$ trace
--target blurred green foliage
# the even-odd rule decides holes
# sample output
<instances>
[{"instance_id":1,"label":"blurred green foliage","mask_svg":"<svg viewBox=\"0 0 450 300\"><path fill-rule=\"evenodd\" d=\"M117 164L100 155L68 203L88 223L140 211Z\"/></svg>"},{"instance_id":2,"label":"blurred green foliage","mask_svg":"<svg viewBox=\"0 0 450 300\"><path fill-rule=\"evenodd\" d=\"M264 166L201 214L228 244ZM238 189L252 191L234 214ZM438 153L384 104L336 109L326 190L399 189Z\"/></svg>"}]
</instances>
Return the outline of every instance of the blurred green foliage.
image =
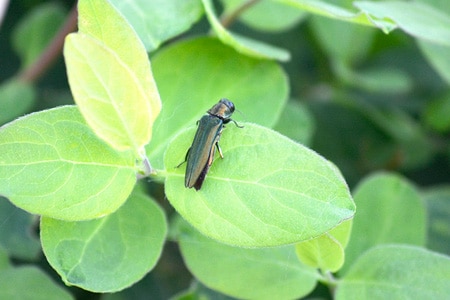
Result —
<instances>
[{"instance_id":1,"label":"blurred green foliage","mask_svg":"<svg viewBox=\"0 0 450 300\"><path fill-rule=\"evenodd\" d=\"M242 119L252 122L263 117L277 131L309 147L336 164L352 190L356 187L354 197L363 219L355 217L352 234L360 240L349 239L349 264L341 272L344 279L336 298L345 299L355 290L352 280L363 278L383 282L384 278L371 277L366 271L373 261L390 258L391 252L404 251L410 258L423 260L425 268L403 264L388 264L391 271L406 265L408 273L423 270L444 280L448 274L450 198L450 7L447 0L389 1L308 1L304 0L254 1L240 12L243 1L172 0L164 1L126 1L111 1L134 28L149 53L150 61L155 60L155 77L163 96L197 104L192 111L219 97L254 97L253 89L264 95L255 99L254 107L265 105L273 94L284 107L263 114L242 111ZM54 40L61 26L68 20L75 1L10 0L0 25L0 126L28 113L73 103L61 50L53 53L54 63L45 64L41 55ZM253 252L217 244L182 224L165 199L161 184L150 182L139 187L151 194L173 219L170 237L181 244L181 252L169 241L156 268L137 284L119 293L103 295L105 299L155 299L166 299L185 289L174 299L229 299L222 294L260 297L244 284L227 288L227 279L237 273L241 266L252 268L255 261L267 259L262 272L270 273L270 263L282 262L275 270L281 273L296 260L294 249L279 249L267 256L262 249ZM41 295L67 298L94 299L98 295L73 287L71 296L52 280L61 281L39 253L37 219L12 205L4 198L0 198L0 277L16 282L18 290L42 285L45 292ZM204 43L203 48L194 53L209 53L196 59L215 58L202 64L207 70L190 68L189 63L195 61L185 52L164 57L169 51L189 38L209 35L213 31L226 48L216 51L218 41ZM322 281L310 295L320 297L333 297L323 287L333 283L309 267L297 267L292 273L299 278L305 275L310 281L298 287L302 296L309 293L320 276ZM360 253L374 245L399 242L428 247L447 256L422 251L412 246L394 246L375 248L362 257ZM252 79L233 86L233 77L239 83L240 73L215 74L214 66L233 68ZM265 74L251 71L262 65L271 65L272 71L261 82L254 80ZM209 255L216 266L226 265L228 274L214 274L213 265L203 259ZM248 56L241 60L231 57L216 64L222 51L227 56L235 51ZM153 134L166 145L169 139L165 128ZM218 291L213 291L196 281L188 290L191 275ZM267 279L245 272L238 280L251 274L256 285ZM366 176L378 170L391 171L402 175L382 174ZM436 296L449 296L440 293L444 286L435 284ZM45 273L34 267L16 267L21 264L41 266ZM26 75L31 68L39 68L36 76ZM172 111L162 113L165 122L171 118ZM158 158L162 167L162 149L158 149ZM313 261L318 267L331 263ZM2 289L0 298L11 291ZM19 297L34 297L24 292ZM420 220L410 227L410 220ZM290 84L286 88L280 77ZM58 272L67 274L63 266ZM235 255L243 260L233 261ZM227 258L235 264L226 264Z\"/></svg>"}]
</instances>

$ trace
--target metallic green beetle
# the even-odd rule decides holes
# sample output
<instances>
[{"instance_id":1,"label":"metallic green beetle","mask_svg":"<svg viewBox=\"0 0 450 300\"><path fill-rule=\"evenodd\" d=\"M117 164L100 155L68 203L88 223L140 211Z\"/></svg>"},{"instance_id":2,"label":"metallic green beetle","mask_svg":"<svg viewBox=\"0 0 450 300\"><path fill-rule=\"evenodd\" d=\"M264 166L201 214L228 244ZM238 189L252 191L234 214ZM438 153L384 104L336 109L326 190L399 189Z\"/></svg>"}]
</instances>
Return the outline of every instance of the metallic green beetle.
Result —
<instances>
[{"instance_id":1,"label":"metallic green beetle","mask_svg":"<svg viewBox=\"0 0 450 300\"><path fill-rule=\"evenodd\" d=\"M185 187L190 188L194 187L197 191L200 189L213 160L216 146L221 158L224 156L218 143L224 126L232 120L238 128L243 128L230 118L236 108L233 103L227 99L223 98L209 110L207 112L198 122L198 128L194 138L193 142L186 155L187 166L185 176Z\"/></svg>"}]
</instances>

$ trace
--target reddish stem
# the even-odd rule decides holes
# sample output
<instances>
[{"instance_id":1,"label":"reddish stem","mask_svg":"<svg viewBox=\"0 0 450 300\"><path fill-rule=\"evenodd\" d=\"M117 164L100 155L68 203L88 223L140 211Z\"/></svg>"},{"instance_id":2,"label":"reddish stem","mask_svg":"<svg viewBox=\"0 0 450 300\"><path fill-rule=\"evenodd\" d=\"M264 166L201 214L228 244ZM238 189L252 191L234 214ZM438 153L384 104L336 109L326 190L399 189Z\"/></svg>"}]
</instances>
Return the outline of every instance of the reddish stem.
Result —
<instances>
[{"instance_id":1,"label":"reddish stem","mask_svg":"<svg viewBox=\"0 0 450 300\"><path fill-rule=\"evenodd\" d=\"M37 80L40 76L44 74L47 69L54 63L61 53L63 48L65 37L70 33L76 30L77 26L77 17L78 15L76 5L75 5L70 12L65 22L55 36L51 42L41 54L39 58L28 68L19 74L19 79L25 82L33 82Z\"/></svg>"},{"instance_id":2,"label":"reddish stem","mask_svg":"<svg viewBox=\"0 0 450 300\"><path fill-rule=\"evenodd\" d=\"M221 22L222 26L226 28L230 26L243 12L261 0L247 0L249 1L245 2L231 13L232 14L224 16L221 18Z\"/></svg>"}]
</instances>

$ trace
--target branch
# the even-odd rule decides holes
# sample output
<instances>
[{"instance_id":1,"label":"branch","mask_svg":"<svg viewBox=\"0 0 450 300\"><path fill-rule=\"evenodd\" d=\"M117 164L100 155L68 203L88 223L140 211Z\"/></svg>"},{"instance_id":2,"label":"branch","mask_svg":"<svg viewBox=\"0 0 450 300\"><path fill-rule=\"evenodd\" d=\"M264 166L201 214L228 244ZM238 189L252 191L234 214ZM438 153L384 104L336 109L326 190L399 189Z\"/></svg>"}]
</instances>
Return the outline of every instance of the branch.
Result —
<instances>
[{"instance_id":1,"label":"branch","mask_svg":"<svg viewBox=\"0 0 450 300\"><path fill-rule=\"evenodd\" d=\"M223 27L228 28L243 12L261 0L249 0L245 2L241 5L242 6L237 7L231 14L223 16L221 19L221 23Z\"/></svg>"},{"instance_id":2,"label":"branch","mask_svg":"<svg viewBox=\"0 0 450 300\"><path fill-rule=\"evenodd\" d=\"M70 12L65 22L53 39L40 56L33 64L19 74L19 79L25 82L33 82L37 80L40 76L44 74L47 69L51 66L61 53L63 48L65 37L70 33L76 30L77 26L77 9L75 5Z\"/></svg>"}]
</instances>

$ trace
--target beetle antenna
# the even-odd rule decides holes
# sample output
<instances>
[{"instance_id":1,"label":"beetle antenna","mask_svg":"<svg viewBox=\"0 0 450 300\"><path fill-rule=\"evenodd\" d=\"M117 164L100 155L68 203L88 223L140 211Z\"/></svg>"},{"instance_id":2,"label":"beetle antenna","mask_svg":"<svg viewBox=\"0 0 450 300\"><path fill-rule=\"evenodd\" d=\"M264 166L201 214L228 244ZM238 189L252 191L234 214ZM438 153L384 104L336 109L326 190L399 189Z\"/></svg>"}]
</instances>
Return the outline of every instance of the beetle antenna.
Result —
<instances>
[{"instance_id":1,"label":"beetle antenna","mask_svg":"<svg viewBox=\"0 0 450 300\"><path fill-rule=\"evenodd\" d=\"M244 126L239 125L235 120L231 119L230 120L239 128L244 128Z\"/></svg>"}]
</instances>

